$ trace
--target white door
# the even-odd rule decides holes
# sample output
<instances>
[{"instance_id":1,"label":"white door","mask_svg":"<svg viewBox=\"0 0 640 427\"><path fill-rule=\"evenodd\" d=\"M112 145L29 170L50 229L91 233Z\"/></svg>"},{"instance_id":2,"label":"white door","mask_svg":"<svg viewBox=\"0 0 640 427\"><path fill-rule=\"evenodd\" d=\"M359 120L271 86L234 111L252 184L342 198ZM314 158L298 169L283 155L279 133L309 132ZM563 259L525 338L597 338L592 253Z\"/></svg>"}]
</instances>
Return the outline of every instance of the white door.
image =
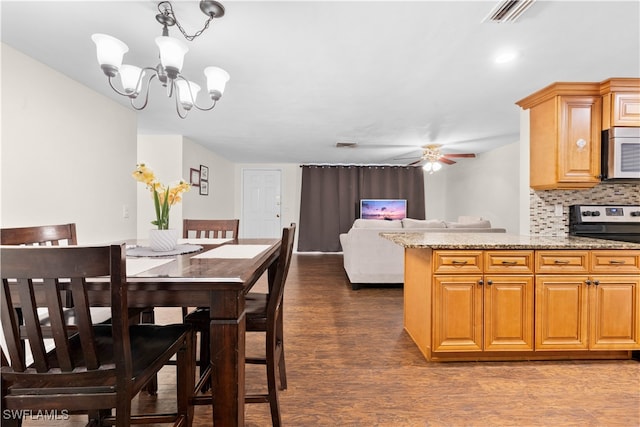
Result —
<instances>
[{"instance_id":1,"label":"white door","mask_svg":"<svg viewBox=\"0 0 640 427\"><path fill-rule=\"evenodd\" d=\"M241 236L245 238L281 238L281 171L272 169L243 169L243 203L242 207Z\"/></svg>"}]
</instances>

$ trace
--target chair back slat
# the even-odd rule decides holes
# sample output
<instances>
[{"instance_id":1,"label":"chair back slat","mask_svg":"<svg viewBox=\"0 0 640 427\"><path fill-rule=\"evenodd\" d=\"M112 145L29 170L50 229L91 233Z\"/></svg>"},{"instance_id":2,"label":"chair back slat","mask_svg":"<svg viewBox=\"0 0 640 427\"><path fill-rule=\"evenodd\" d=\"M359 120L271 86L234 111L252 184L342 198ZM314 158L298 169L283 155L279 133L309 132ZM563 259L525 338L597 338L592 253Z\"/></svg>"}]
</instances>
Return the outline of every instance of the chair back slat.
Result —
<instances>
[{"instance_id":1,"label":"chair back slat","mask_svg":"<svg viewBox=\"0 0 640 427\"><path fill-rule=\"evenodd\" d=\"M38 372L47 372L48 366L44 341L37 311L38 305L36 301L36 287L30 277L26 278L24 277L17 277L17 282L20 302L20 306L24 323L26 326L31 352L34 358L35 366ZM5 262L2 258L3 263L2 268L4 277ZM46 302L46 298L39 299ZM21 339L18 335L17 339Z\"/></svg>"},{"instance_id":2,"label":"chair back slat","mask_svg":"<svg viewBox=\"0 0 640 427\"><path fill-rule=\"evenodd\" d=\"M190 231L194 233L196 238L229 238L238 239L239 219L225 219L207 220L185 219L183 221L183 238L189 238Z\"/></svg>"},{"instance_id":3,"label":"chair back slat","mask_svg":"<svg viewBox=\"0 0 640 427\"><path fill-rule=\"evenodd\" d=\"M51 334L55 342L58 364L62 371L72 371L74 367L69 349L68 336L63 309L63 305L60 296L59 283L57 279L48 278L43 280L42 286L44 291L46 306L51 327ZM36 326L40 335L45 336L42 330L42 325L39 319ZM27 330L32 329L33 325L27 323ZM46 372L51 367L49 366L39 372ZM34 286L38 286L37 282Z\"/></svg>"},{"instance_id":4,"label":"chair back slat","mask_svg":"<svg viewBox=\"0 0 640 427\"><path fill-rule=\"evenodd\" d=\"M5 341L9 358L11 358L12 364L17 371L23 371L26 369L25 362L25 353L24 348L21 344L20 337L19 322L13 305L11 293L8 282L2 279L2 290L0 302L0 317L2 321L2 329L5 337ZM2 356L6 360L4 350ZM8 360L7 364L2 366L8 366Z\"/></svg>"},{"instance_id":5,"label":"chair back slat","mask_svg":"<svg viewBox=\"0 0 640 427\"><path fill-rule=\"evenodd\" d=\"M74 308L77 321L77 329L80 338L85 364L88 369L98 369L99 365L99 361L95 341L94 331L92 326L93 322L92 318L84 279L72 279L71 286L72 293L75 303Z\"/></svg>"},{"instance_id":6,"label":"chair back slat","mask_svg":"<svg viewBox=\"0 0 640 427\"><path fill-rule=\"evenodd\" d=\"M43 246L48 245L58 246L62 243L69 245L77 245L76 226L74 222L69 224L51 225L12 228L4 228L0 229L0 244L5 245L39 245Z\"/></svg>"}]
</instances>

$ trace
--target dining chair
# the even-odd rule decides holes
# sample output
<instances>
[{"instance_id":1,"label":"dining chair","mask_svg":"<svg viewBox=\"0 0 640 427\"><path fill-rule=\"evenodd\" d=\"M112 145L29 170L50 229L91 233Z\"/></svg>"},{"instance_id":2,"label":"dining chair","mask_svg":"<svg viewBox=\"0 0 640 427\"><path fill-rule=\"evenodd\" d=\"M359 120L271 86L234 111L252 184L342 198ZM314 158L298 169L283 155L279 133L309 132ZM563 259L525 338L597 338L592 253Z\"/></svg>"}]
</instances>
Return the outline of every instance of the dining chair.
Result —
<instances>
[{"instance_id":1,"label":"dining chair","mask_svg":"<svg viewBox=\"0 0 640 427\"><path fill-rule=\"evenodd\" d=\"M7 347L7 358L3 353L1 370L3 425L21 425L20 414L42 411L59 414L84 413L89 414L89 424L127 426L133 423L173 423L177 425L192 425L193 407L190 403L195 377L195 348L193 330L186 324L166 325L130 324L127 303L126 260L124 244L107 246L36 246L3 246L0 251L2 285L1 304L2 329ZM174 355L177 359L176 401L176 413L132 415L131 400L143 387ZM93 324L87 286L88 280L109 283L111 324ZM59 291L64 288L72 292L78 327L72 332L67 328ZM55 347L49 351L37 313L37 308L47 308ZM22 310L32 361L27 359L23 339L19 331L20 323L15 310L18 306Z\"/></svg>"},{"instance_id":2,"label":"dining chair","mask_svg":"<svg viewBox=\"0 0 640 427\"><path fill-rule=\"evenodd\" d=\"M276 270L270 278L270 288L268 293L247 293L246 298L245 310L246 322L246 332L265 332L265 357L246 357L245 362L251 364L261 364L266 365L267 375L267 393L259 394L246 394L245 403L270 403L272 423L274 427L281 425L281 417L279 408L278 389L283 390L287 388L284 348L283 319L283 303L284 289L292 256L296 225L293 223L288 227L283 228L281 246ZM199 308L184 318L185 323L193 325L195 331L201 333L201 375L195 390L202 390L201 386L205 385L211 374L211 369L209 355L209 347L205 347L205 355L202 351L202 341L208 341L210 317L208 308ZM278 387L278 371L280 383ZM205 403L206 399L200 402Z\"/></svg>"},{"instance_id":3,"label":"dining chair","mask_svg":"<svg viewBox=\"0 0 640 427\"><path fill-rule=\"evenodd\" d=\"M195 234L195 238L229 238L238 239L239 219L209 219L205 220L189 219L183 219L183 238L194 237L189 235Z\"/></svg>"},{"instance_id":4,"label":"dining chair","mask_svg":"<svg viewBox=\"0 0 640 427\"><path fill-rule=\"evenodd\" d=\"M0 229L0 245L39 246L46 246L77 245L76 223L65 224L4 228ZM129 318L132 323L153 323L155 315L152 307L129 309ZM60 291L64 294L65 304L64 312L69 330L74 330L76 322L76 314L73 308L73 301L70 292ZM110 309L103 307L91 307L92 319L97 323L106 323L110 321ZM50 334L50 319L46 310L40 310L40 319L45 335ZM157 381L155 377L146 387L148 393L154 395L157 391ZM20 317L20 309L17 313Z\"/></svg>"}]
</instances>

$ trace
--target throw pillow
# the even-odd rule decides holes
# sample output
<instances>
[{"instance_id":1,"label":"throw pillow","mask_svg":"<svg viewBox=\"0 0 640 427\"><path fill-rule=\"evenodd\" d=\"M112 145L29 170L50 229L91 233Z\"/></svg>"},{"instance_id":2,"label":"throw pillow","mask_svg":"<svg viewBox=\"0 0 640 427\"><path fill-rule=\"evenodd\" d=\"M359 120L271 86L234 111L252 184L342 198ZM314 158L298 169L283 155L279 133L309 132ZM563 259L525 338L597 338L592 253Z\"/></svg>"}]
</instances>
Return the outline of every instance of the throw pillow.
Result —
<instances>
[{"instance_id":1,"label":"throw pillow","mask_svg":"<svg viewBox=\"0 0 640 427\"><path fill-rule=\"evenodd\" d=\"M356 219L353 225L353 228L370 228L377 229L398 228L402 228L402 223L398 220L387 220L365 219Z\"/></svg>"},{"instance_id":2,"label":"throw pillow","mask_svg":"<svg viewBox=\"0 0 640 427\"><path fill-rule=\"evenodd\" d=\"M447 222L446 224L447 228L491 228L491 224L489 220L483 220L481 221L464 223L454 222Z\"/></svg>"},{"instance_id":3,"label":"throw pillow","mask_svg":"<svg viewBox=\"0 0 640 427\"><path fill-rule=\"evenodd\" d=\"M436 219L428 220L420 220L414 219L406 218L402 220L402 227L410 229L413 228L446 228L444 221Z\"/></svg>"}]
</instances>

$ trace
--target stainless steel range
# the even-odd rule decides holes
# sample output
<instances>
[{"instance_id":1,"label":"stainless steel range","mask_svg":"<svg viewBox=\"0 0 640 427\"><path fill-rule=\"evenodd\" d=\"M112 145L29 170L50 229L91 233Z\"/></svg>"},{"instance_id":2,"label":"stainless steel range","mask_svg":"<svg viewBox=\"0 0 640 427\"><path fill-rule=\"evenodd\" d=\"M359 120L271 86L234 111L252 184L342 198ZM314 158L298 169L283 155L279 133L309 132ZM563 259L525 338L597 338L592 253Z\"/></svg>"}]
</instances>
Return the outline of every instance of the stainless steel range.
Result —
<instances>
[{"instance_id":1,"label":"stainless steel range","mask_svg":"<svg viewBox=\"0 0 640 427\"><path fill-rule=\"evenodd\" d=\"M575 236L595 238L628 242L640 243L640 205L571 205L569 213L569 234Z\"/></svg>"}]
</instances>

